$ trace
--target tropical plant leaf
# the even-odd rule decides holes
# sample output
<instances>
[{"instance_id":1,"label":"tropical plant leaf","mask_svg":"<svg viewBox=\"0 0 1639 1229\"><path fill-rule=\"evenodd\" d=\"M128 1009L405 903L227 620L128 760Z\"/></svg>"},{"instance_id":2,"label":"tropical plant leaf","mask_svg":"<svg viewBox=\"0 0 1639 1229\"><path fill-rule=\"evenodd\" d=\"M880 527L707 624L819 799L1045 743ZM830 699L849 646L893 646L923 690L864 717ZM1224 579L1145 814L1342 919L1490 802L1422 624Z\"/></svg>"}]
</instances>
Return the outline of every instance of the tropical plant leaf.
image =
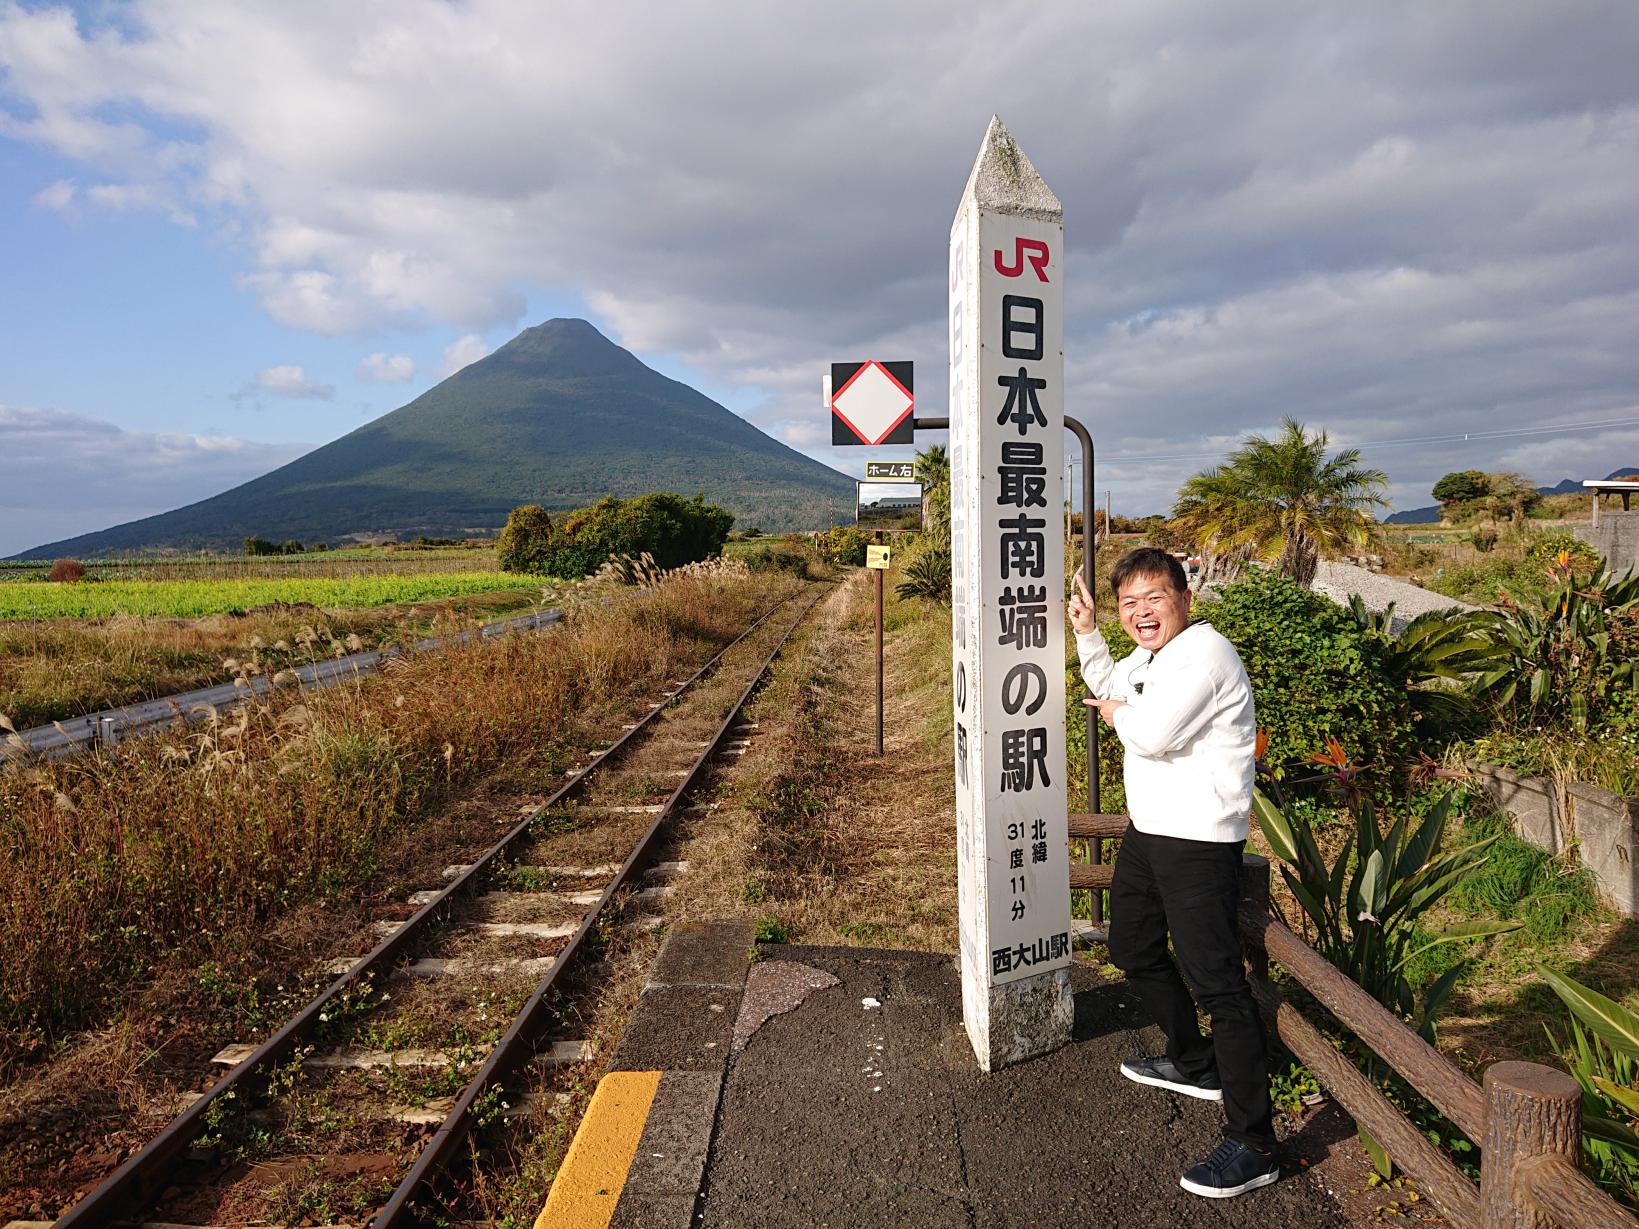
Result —
<instances>
[{"instance_id":1,"label":"tropical plant leaf","mask_svg":"<svg viewBox=\"0 0 1639 1229\"><path fill-rule=\"evenodd\" d=\"M1626 1087L1604 1077L1595 1076L1592 1081L1598 1090L1629 1113L1639 1119L1639 1089Z\"/></svg>"},{"instance_id":2,"label":"tropical plant leaf","mask_svg":"<svg viewBox=\"0 0 1639 1229\"><path fill-rule=\"evenodd\" d=\"M1608 997L1539 964L1536 970L1561 999L1574 1016L1617 1052L1639 1058L1639 1016Z\"/></svg>"},{"instance_id":3,"label":"tropical plant leaf","mask_svg":"<svg viewBox=\"0 0 1639 1229\"><path fill-rule=\"evenodd\" d=\"M1290 823L1280 808L1267 798L1260 789L1254 789L1252 808L1260 827L1275 854L1285 862L1298 865L1299 859L1296 836Z\"/></svg>"},{"instance_id":4,"label":"tropical plant leaf","mask_svg":"<svg viewBox=\"0 0 1639 1229\"><path fill-rule=\"evenodd\" d=\"M1386 1181L1393 1177L1393 1163L1386 1150L1362 1127L1357 1126L1357 1134L1370 1159L1378 1175Z\"/></svg>"},{"instance_id":5,"label":"tropical plant leaf","mask_svg":"<svg viewBox=\"0 0 1639 1229\"><path fill-rule=\"evenodd\" d=\"M1433 1044L1435 1019L1454 988L1459 977L1466 967L1465 961L1450 968L1425 991L1423 1010L1418 1030L1425 1040Z\"/></svg>"},{"instance_id":6,"label":"tropical plant leaf","mask_svg":"<svg viewBox=\"0 0 1639 1229\"><path fill-rule=\"evenodd\" d=\"M1594 1139L1626 1150L1634 1155L1635 1160L1639 1160L1639 1134L1629 1127L1614 1120L1584 1111L1582 1118L1583 1139Z\"/></svg>"},{"instance_id":7,"label":"tropical plant leaf","mask_svg":"<svg viewBox=\"0 0 1639 1229\"><path fill-rule=\"evenodd\" d=\"M1396 962L1395 967L1399 968L1432 948L1450 943L1487 937L1520 929L1525 923L1514 920L1498 920L1494 921L1473 921L1456 924L1438 933L1437 937L1419 946Z\"/></svg>"}]
</instances>

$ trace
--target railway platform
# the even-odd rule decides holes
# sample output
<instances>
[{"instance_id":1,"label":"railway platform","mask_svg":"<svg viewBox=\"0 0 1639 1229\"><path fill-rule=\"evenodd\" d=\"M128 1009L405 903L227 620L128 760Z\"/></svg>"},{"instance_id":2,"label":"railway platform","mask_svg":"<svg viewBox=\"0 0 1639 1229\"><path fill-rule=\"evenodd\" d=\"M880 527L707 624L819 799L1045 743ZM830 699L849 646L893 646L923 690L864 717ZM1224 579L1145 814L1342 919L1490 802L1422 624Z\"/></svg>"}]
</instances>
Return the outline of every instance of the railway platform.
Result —
<instances>
[{"instance_id":1,"label":"railway platform","mask_svg":"<svg viewBox=\"0 0 1639 1229\"><path fill-rule=\"evenodd\" d=\"M1221 1108L1133 1085L1118 1074L1122 1057L1158 1051L1160 1039L1123 983L1101 983L1091 968L1076 967L1074 1041L1052 1055L986 1076L979 1070L962 1027L959 978L953 957L925 952L755 944L753 928L741 922L677 926L669 936L538 1221L536 1229L689 1229L819 1229L961 1229L1005 1226L1158 1229L1208 1226L1331 1229L1347 1223L1320 1183L1300 1169L1268 1188L1231 1200L1203 1200L1180 1189L1177 1177L1217 1143Z\"/></svg>"}]
</instances>

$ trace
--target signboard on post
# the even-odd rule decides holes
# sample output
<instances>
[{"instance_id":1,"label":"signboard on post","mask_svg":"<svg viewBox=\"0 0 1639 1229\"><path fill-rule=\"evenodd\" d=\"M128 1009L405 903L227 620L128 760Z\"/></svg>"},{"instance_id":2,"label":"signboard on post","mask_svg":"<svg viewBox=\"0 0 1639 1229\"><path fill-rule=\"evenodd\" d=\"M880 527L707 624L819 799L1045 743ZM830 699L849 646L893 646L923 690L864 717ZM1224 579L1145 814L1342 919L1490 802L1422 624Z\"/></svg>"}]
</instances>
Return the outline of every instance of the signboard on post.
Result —
<instances>
[{"instance_id":1,"label":"signboard on post","mask_svg":"<svg viewBox=\"0 0 1639 1229\"><path fill-rule=\"evenodd\" d=\"M922 526L922 505L923 493L921 484L912 482L857 482L856 525L863 530L881 530L889 532L902 532L919 530Z\"/></svg>"},{"instance_id":2,"label":"signboard on post","mask_svg":"<svg viewBox=\"0 0 1639 1229\"><path fill-rule=\"evenodd\" d=\"M890 566L891 559L889 546L867 545L866 550L866 569L887 570Z\"/></svg>"},{"instance_id":3,"label":"signboard on post","mask_svg":"<svg viewBox=\"0 0 1639 1229\"><path fill-rule=\"evenodd\" d=\"M828 382L826 402L831 411L834 445L866 445L911 444L914 439L914 375L912 362L870 362L832 363Z\"/></svg>"},{"instance_id":4,"label":"signboard on post","mask_svg":"<svg viewBox=\"0 0 1639 1229\"><path fill-rule=\"evenodd\" d=\"M1065 786L1064 567L1057 518L1063 502L1062 207L1005 128L993 117L959 206L950 237L949 292L954 748L963 1019L980 1065L989 1071L1051 1051L1069 1040L1071 1022L1067 807Z\"/></svg>"}]
</instances>

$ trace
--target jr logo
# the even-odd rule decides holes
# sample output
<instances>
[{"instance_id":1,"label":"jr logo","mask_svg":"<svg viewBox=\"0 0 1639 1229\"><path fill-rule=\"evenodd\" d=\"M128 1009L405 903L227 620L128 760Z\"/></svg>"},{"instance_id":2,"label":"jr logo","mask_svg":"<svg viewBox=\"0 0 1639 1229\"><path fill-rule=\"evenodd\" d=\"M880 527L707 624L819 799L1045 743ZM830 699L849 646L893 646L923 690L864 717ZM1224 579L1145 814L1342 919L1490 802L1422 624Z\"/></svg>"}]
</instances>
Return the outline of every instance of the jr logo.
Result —
<instances>
[{"instance_id":1,"label":"jr logo","mask_svg":"<svg viewBox=\"0 0 1639 1229\"><path fill-rule=\"evenodd\" d=\"M1012 265L1004 264L1002 251L998 248L994 253L994 265L997 272L1007 277L1017 277L1021 275L1027 262L1042 283L1048 282L1046 267L1050 257L1048 245L1043 241L1016 236Z\"/></svg>"}]
</instances>

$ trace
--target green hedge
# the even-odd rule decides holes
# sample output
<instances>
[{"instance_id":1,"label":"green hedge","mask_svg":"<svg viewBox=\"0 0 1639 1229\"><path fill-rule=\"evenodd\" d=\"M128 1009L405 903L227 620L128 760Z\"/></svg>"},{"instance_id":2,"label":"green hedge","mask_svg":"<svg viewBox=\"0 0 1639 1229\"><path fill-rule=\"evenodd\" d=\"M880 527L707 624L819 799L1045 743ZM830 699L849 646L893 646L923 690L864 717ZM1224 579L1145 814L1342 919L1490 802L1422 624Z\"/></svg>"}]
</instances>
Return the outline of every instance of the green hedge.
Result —
<instances>
[{"instance_id":1,"label":"green hedge","mask_svg":"<svg viewBox=\"0 0 1639 1229\"><path fill-rule=\"evenodd\" d=\"M1393 682L1380 657L1380 645L1356 623L1348 610L1274 572L1261 572L1224 587L1218 598L1195 602L1194 620L1211 624L1234 645L1247 670L1252 687L1258 728L1269 736L1264 761L1283 778L1289 791L1322 771L1308 757L1325 749L1328 736L1338 739L1355 765L1365 766L1374 793L1385 793L1396 770L1412 757L1412 712L1403 688ZM1117 661L1134 651L1134 644L1115 620L1100 625ZM1115 735L1101 731L1106 759L1120 759ZM1079 688L1073 688L1069 707L1073 719L1079 719Z\"/></svg>"},{"instance_id":2,"label":"green hedge","mask_svg":"<svg viewBox=\"0 0 1639 1229\"><path fill-rule=\"evenodd\" d=\"M498 546L502 568L573 579L591 574L614 554L637 556L647 551L659 566L667 569L720 555L735 517L724 509L706 503L701 495L689 501L672 492L656 492L629 499L606 498L589 508L571 512L555 526L541 508L531 505L514 510Z\"/></svg>"}]
</instances>

